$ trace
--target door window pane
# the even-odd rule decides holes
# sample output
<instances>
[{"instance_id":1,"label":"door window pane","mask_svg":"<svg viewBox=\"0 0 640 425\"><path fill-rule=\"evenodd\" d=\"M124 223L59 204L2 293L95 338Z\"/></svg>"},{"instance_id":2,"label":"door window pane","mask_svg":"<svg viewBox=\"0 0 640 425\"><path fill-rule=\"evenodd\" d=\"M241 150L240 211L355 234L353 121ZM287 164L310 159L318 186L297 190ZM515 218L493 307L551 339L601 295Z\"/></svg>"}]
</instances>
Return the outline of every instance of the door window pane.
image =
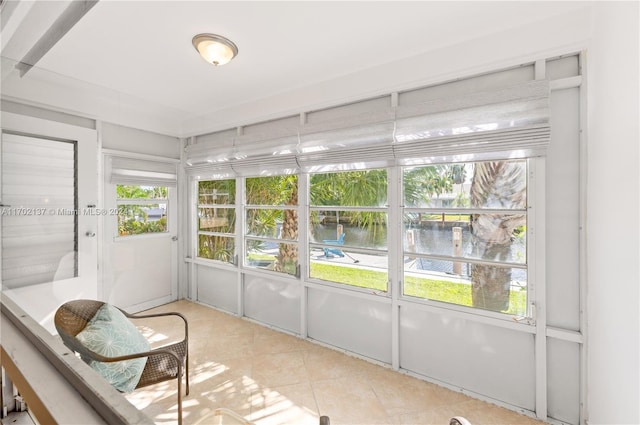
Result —
<instances>
[{"instance_id":1,"label":"door window pane","mask_svg":"<svg viewBox=\"0 0 640 425\"><path fill-rule=\"evenodd\" d=\"M117 196L116 203L118 211L118 236L127 236L154 233L163 233L168 232L167 223L168 188L157 186L117 185L116 190Z\"/></svg>"}]
</instances>

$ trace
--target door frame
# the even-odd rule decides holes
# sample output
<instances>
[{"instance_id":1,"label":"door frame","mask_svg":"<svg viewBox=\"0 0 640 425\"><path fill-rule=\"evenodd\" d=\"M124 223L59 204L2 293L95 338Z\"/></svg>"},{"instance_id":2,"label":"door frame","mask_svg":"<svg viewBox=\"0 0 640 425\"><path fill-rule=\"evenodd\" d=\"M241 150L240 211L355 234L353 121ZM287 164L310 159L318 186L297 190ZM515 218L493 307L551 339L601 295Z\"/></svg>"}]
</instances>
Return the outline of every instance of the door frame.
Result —
<instances>
[{"instance_id":1,"label":"door frame","mask_svg":"<svg viewBox=\"0 0 640 425\"><path fill-rule=\"evenodd\" d=\"M119 302L118 306L129 312L134 313L156 307L179 299L178 276L179 271L178 262L178 234L179 224L178 191L177 186L168 186L167 206L169 218L167 222L168 230L166 234L157 234L139 235L122 238L118 238L117 220L112 220L110 214L104 215L101 220L103 229L101 241L102 245L101 266L102 273L100 290L106 300L121 300L126 298L115 292L117 289L114 281L111 252L114 245L130 244L134 249L137 241L151 240L161 238L171 238L171 250L170 254L171 262L170 291L168 295L135 301L130 304ZM115 193L115 184L110 181L111 171L109 157L116 157L136 159L175 164L177 173L180 163L179 159L111 149L101 149L101 168L103 172L103 180L102 201L107 211L115 211L117 207Z\"/></svg>"}]
</instances>

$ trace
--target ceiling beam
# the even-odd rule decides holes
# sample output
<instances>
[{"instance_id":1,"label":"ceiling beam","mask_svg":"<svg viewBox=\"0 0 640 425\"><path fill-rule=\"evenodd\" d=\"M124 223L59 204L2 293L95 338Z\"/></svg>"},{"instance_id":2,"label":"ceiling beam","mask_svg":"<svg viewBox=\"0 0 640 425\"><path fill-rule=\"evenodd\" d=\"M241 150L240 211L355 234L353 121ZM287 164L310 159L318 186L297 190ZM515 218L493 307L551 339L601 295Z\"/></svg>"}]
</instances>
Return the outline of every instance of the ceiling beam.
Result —
<instances>
[{"instance_id":1,"label":"ceiling beam","mask_svg":"<svg viewBox=\"0 0 640 425\"><path fill-rule=\"evenodd\" d=\"M16 67L20 72L20 77L24 76L78 21L92 8L97 4L99 0L86 0L82 1L73 1L54 22L27 53L20 62L16 63Z\"/></svg>"}]
</instances>

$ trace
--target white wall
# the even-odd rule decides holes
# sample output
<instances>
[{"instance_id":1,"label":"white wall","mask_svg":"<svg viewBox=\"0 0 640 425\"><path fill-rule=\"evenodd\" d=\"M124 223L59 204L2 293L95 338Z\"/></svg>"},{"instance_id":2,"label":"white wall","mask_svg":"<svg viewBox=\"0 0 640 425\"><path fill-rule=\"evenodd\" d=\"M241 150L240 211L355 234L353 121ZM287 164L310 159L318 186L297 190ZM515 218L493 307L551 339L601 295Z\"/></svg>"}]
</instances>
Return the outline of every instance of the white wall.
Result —
<instances>
[{"instance_id":1,"label":"white wall","mask_svg":"<svg viewBox=\"0 0 640 425\"><path fill-rule=\"evenodd\" d=\"M637 1L594 8L592 41L588 57L588 160L587 241L588 299L588 399L590 424L640 424L640 396L639 263L639 164L639 110L638 106L639 80L639 9Z\"/></svg>"},{"instance_id":2,"label":"white wall","mask_svg":"<svg viewBox=\"0 0 640 425\"><path fill-rule=\"evenodd\" d=\"M639 248L639 182L638 79L638 2L593 2L577 12L444 48L396 62L344 76L338 79L296 90L233 109L218 111L216 116L185 123L186 129L204 132L250 123L396 91L472 75L553 55L585 50L587 59L586 88L588 96L586 195L587 275L587 400L586 418L590 424L640 423L640 383Z\"/></svg>"},{"instance_id":3,"label":"white wall","mask_svg":"<svg viewBox=\"0 0 640 425\"><path fill-rule=\"evenodd\" d=\"M590 8L586 7L569 14L560 15L546 21L515 28L506 32L501 32L434 50L426 53L345 75L341 77L276 95L247 104L235 106L183 122L183 131L191 136L296 114L302 111L311 111L398 91L402 91L493 71L511 66L517 66L528 61L580 51L589 37Z\"/></svg>"}]
</instances>

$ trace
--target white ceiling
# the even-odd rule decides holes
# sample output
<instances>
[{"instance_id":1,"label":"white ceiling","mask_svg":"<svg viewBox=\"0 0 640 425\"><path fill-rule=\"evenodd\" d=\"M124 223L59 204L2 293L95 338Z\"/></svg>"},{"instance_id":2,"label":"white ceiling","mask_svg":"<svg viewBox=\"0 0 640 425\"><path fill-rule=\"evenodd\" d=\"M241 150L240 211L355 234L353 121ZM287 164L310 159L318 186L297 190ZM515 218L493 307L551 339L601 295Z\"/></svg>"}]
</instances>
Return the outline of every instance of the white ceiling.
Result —
<instances>
[{"instance_id":1,"label":"white ceiling","mask_svg":"<svg viewBox=\"0 0 640 425\"><path fill-rule=\"evenodd\" d=\"M31 103L78 112L90 110L80 96L75 103L58 90L37 89L42 80L61 81L65 87L79 86L87 93L93 91L120 104L120 116L126 116L127 105L142 104L150 115L154 109L169 111L178 126L171 134L189 133L189 129L180 124L198 117L213 116L231 108L250 111L252 103L401 59L566 13L582 5L577 2L499 2L361 1L357 2L187 1L117 1L101 0L53 46L27 75L18 80L9 63L20 61L69 3L65 1L20 2L3 18L2 39L3 75L3 97L10 99L23 98ZM239 55L227 65L216 68L200 58L191 44L192 36L203 32L217 33L233 40L239 48ZM101 119L101 109L89 114ZM247 114L247 120L255 119L255 111Z\"/></svg>"}]
</instances>

